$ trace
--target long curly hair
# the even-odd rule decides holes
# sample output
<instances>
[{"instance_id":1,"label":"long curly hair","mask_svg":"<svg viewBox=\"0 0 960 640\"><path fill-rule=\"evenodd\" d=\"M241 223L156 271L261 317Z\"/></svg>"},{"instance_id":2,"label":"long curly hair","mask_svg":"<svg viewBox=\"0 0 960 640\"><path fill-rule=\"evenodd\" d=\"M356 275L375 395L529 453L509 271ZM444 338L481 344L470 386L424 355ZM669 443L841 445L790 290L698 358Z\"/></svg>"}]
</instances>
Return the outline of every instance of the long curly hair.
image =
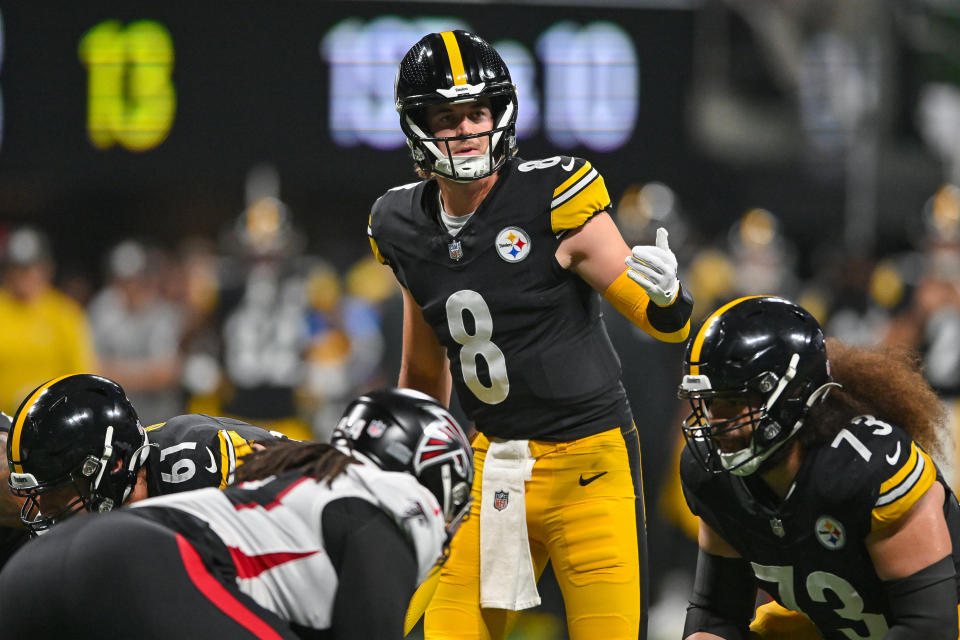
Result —
<instances>
[{"instance_id":1,"label":"long curly hair","mask_svg":"<svg viewBox=\"0 0 960 640\"><path fill-rule=\"evenodd\" d=\"M945 451L950 443L945 427L945 410L937 395L923 377L920 360L916 353L901 347L885 346L866 348L846 344L831 338L825 343L833 380L841 385L841 389L833 388L825 400L811 408L806 419L806 428L802 429L799 438L804 447L819 446L829 441L856 416L866 414L904 429L922 448L939 461L946 458Z\"/></svg>"},{"instance_id":2,"label":"long curly hair","mask_svg":"<svg viewBox=\"0 0 960 640\"><path fill-rule=\"evenodd\" d=\"M263 449L250 453L243 458L243 463L237 469L234 482L258 480L288 471L297 470L320 481L326 479L329 484L351 464L357 464L358 461L327 443L306 442L291 440L275 440L262 443Z\"/></svg>"}]
</instances>

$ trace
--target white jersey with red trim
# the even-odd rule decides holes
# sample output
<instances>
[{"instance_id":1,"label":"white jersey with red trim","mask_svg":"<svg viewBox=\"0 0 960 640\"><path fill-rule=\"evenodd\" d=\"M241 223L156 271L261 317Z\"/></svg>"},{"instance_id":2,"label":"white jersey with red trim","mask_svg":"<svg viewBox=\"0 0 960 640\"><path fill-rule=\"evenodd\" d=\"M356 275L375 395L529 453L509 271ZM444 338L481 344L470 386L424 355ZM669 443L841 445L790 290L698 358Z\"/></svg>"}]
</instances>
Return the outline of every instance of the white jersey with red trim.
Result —
<instances>
[{"instance_id":1,"label":"white jersey with red trim","mask_svg":"<svg viewBox=\"0 0 960 640\"><path fill-rule=\"evenodd\" d=\"M432 493L407 473L387 472L370 463L352 464L328 486L328 482L293 472L259 481L243 483L220 490L212 488L151 498L137 503L131 507L172 507L186 512L207 523L228 549L235 565L240 589L286 620L314 629L329 629L338 585L338 575L324 547L322 519L324 510L331 502L345 498L359 498L382 508L399 527L415 551L418 568L417 584L424 580L443 552L445 525L441 509Z\"/></svg>"}]
</instances>

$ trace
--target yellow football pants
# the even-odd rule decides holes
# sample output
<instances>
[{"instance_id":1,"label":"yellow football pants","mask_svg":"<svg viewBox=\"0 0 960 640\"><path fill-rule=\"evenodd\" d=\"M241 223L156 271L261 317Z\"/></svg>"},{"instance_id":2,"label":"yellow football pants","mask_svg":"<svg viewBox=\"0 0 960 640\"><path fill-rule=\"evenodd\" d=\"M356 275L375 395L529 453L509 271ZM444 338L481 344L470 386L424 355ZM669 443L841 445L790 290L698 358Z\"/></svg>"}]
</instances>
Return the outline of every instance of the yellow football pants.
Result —
<instances>
[{"instance_id":1,"label":"yellow football pants","mask_svg":"<svg viewBox=\"0 0 960 640\"><path fill-rule=\"evenodd\" d=\"M564 599L570 640L612 640L645 638L646 631L646 542L639 445L636 429L632 424L627 430L615 429L567 443L529 441L531 454L536 460L530 481L525 486L526 517L532 558L537 579L550 560ZM481 494L483 465L489 442L481 433L474 441L475 478L472 490L474 501L469 519L463 524L453 541L450 558L441 571L439 584L426 612L425 639L504 639L519 616L519 612L480 608L480 509L493 509L493 504L482 504Z\"/></svg>"}]
</instances>

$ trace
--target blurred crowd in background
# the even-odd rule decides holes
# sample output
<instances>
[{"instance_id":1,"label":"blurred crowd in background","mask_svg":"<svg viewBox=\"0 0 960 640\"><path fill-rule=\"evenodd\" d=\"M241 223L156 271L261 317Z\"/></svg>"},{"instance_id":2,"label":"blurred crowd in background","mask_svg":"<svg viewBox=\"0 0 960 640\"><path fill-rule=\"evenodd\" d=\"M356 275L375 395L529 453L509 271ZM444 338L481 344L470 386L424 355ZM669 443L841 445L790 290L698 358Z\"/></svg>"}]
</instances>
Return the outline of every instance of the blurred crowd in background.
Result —
<instances>
[{"instance_id":1,"label":"blurred crowd in background","mask_svg":"<svg viewBox=\"0 0 960 640\"><path fill-rule=\"evenodd\" d=\"M19 226L0 229L3 271L0 313L0 408L11 415L32 388L63 371L93 371L121 382L147 426L187 411L232 416L300 438L326 440L346 403L358 393L395 382L399 368L402 304L394 275L371 256L360 256L347 270L337 270L321 256L309 255L294 216L278 196L276 172L260 166L247 179L248 206L219 238L185 237L178 246L160 246L139 238L124 239L105 253L100 281L57 269L57 245L70 239L52 236L43 228ZM947 183L932 194L920 212L912 248L901 253L870 256L841 251L825 234L825 244L803 257L780 230L777 214L762 208L749 209L721 237L703 237L684 212L681 196L661 182L632 185L614 203L615 218L629 244L653 244L657 227L664 226L680 262L681 277L695 297L694 330L713 309L736 297L760 293L781 295L801 303L821 321L828 335L861 345L901 345L916 351L927 377L948 408L952 433L957 433L960 392L960 188ZM682 445L678 424L685 410L674 394L681 375L682 346L655 342L612 310L604 315L623 364L625 385L641 428L650 535L653 600L674 605L653 610L652 633L675 626L692 578L696 526L680 495L675 465ZM557 637L560 627L538 620L536 613L526 617L538 621L524 637ZM955 460L942 461L960 487ZM544 608L558 607L546 588Z\"/></svg>"}]
</instances>

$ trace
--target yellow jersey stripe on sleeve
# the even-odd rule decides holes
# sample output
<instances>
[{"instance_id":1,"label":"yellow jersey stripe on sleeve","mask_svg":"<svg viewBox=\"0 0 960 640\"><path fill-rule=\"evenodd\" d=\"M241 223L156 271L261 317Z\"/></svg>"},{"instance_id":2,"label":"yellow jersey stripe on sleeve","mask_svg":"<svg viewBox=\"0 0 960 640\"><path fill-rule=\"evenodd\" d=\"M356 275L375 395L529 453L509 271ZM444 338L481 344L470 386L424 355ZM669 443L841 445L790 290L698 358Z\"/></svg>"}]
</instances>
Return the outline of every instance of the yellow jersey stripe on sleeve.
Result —
<instances>
[{"instance_id":1,"label":"yellow jersey stripe on sleeve","mask_svg":"<svg viewBox=\"0 0 960 640\"><path fill-rule=\"evenodd\" d=\"M243 462L242 458L252 452L253 448L251 442L236 432L224 430L220 432L221 438L221 449L223 464L222 469L223 475L221 480L223 484L221 488L234 481L234 473L237 467Z\"/></svg>"},{"instance_id":2,"label":"yellow jersey stripe on sleeve","mask_svg":"<svg viewBox=\"0 0 960 640\"><path fill-rule=\"evenodd\" d=\"M916 443L911 443L911 453L906 463L889 479L881 484L880 492L872 513L872 530L883 528L900 519L924 494L932 485L936 478L935 466L929 456L917 447Z\"/></svg>"},{"instance_id":3,"label":"yellow jersey stripe on sleeve","mask_svg":"<svg viewBox=\"0 0 960 640\"><path fill-rule=\"evenodd\" d=\"M585 164L553 191L553 198L556 198L562 194L572 185L577 182L593 168L589 161L586 161ZM552 207L556 205L551 204Z\"/></svg>"},{"instance_id":4,"label":"yellow jersey stripe on sleeve","mask_svg":"<svg viewBox=\"0 0 960 640\"><path fill-rule=\"evenodd\" d=\"M594 170L592 170L570 187L561 195L554 199L551 205L551 222L552 230L555 234L568 230L578 228L593 216L609 207L610 199L603 178Z\"/></svg>"},{"instance_id":5,"label":"yellow jersey stripe on sleeve","mask_svg":"<svg viewBox=\"0 0 960 640\"><path fill-rule=\"evenodd\" d=\"M150 432L161 428L167 424L166 420L163 422L151 425L145 428L145 431Z\"/></svg>"},{"instance_id":6,"label":"yellow jersey stripe on sleeve","mask_svg":"<svg viewBox=\"0 0 960 640\"><path fill-rule=\"evenodd\" d=\"M220 441L220 452L221 456L220 467L221 479L219 487L221 489L225 488L229 483L232 478L233 468L231 461L233 457L233 449L230 434L227 430L222 430L218 432L218 437Z\"/></svg>"},{"instance_id":7,"label":"yellow jersey stripe on sleeve","mask_svg":"<svg viewBox=\"0 0 960 640\"><path fill-rule=\"evenodd\" d=\"M380 264L386 264L386 260L381 253L372 233L372 213L368 219L367 233L373 254Z\"/></svg>"},{"instance_id":8,"label":"yellow jersey stripe on sleeve","mask_svg":"<svg viewBox=\"0 0 960 640\"><path fill-rule=\"evenodd\" d=\"M555 209L573 197L578 193L585 188L595 179L599 176L599 173L587 163L575 174L554 191L554 196L551 202L551 209ZM583 175L578 175L583 171Z\"/></svg>"}]
</instances>

